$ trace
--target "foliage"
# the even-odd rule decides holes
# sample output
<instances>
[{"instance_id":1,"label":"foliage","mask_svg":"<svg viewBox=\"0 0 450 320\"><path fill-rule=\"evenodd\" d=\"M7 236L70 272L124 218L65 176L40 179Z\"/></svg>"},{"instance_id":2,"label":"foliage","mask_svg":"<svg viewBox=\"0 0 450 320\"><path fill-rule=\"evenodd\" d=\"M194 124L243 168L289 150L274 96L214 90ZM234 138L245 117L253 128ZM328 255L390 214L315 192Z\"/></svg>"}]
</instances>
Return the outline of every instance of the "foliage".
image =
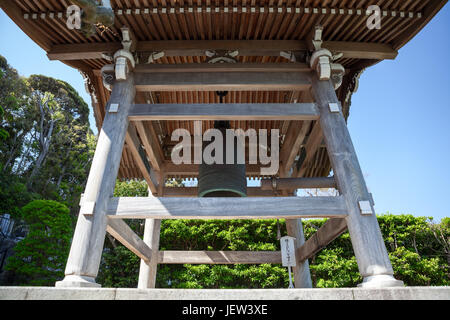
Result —
<instances>
[{"instance_id":1,"label":"foliage","mask_svg":"<svg viewBox=\"0 0 450 320\"><path fill-rule=\"evenodd\" d=\"M89 108L72 86L63 81L39 75L33 75L28 78L20 77L16 70L9 66L5 58L0 55L0 108L4 111L0 121L0 128L6 132L0 144L0 178L1 198L10 199L0 205L1 213L15 213L19 208L32 199L41 198L62 201L68 205L74 216L78 207L79 199L85 183L95 147L95 138L89 127ZM11 181L11 187L4 185L2 181Z\"/></svg>"},{"instance_id":2,"label":"foliage","mask_svg":"<svg viewBox=\"0 0 450 320\"><path fill-rule=\"evenodd\" d=\"M14 271L16 284L27 285L51 286L64 275L64 268L68 254L72 233L71 219L69 213L69 209L63 204L50 200L34 200L22 208L22 215L24 220L28 225L29 231L27 236L16 246L14 255L8 259L6 270Z\"/></svg>"},{"instance_id":3,"label":"foliage","mask_svg":"<svg viewBox=\"0 0 450 320\"><path fill-rule=\"evenodd\" d=\"M115 186L114 197L147 197L148 195L148 187L145 181L143 180L131 180L123 181L117 180Z\"/></svg>"},{"instance_id":4,"label":"foliage","mask_svg":"<svg viewBox=\"0 0 450 320\"><path fill-rule=\"evenodd\" d=\"M0 128L0 141L3 140L4 140L9 137L9 134L6 130L1 127ZM4 109L0 106L0 120L3 120L4 113Z\"/></svg>"},{"instance_id":5,"label":"foliage","mask_svg":"<svg viewBox=\"0 0 450 320\"><path fill-rule=\"evenodd\" d=\"M40 75L33 75L27 78L19 76L18 72L10 66L5 58L0 55L0 215L10 214L14 227L12 233L4 235L13 243L26 235L28 229L30 233L27 238L19 243L8 274L16 277L16 283L25 284L49 283L62 272L66 253L63 249L72 231L71 224L79 208L80 195L83 190L93 156L96 140L90 129L89 122L89 107L69 84L59 80ZM38 199L55 200L64 203L64 210L54 204L42 205L41 216L33 216L27 206L22 210L27 203L33 203L37 206L38 202L30 202ZM50 228L63 228L65 235L61 240L48 239L44 241L37 227L40 222L42 227L41 233ZM52 205L64 221L51 222L46 220L45 215L51 216ZM39 246L47 246L58 248L59 252L42 250ZM36 253L26 252L26 243L37 248ZM68 207L72 215L67 218L65 211ZM29 265L25 264L26 259L31 259ZM30 274L37 271L36 278ZM47 253L50 260L44 261Z\"/></svg>"}]
</instances>

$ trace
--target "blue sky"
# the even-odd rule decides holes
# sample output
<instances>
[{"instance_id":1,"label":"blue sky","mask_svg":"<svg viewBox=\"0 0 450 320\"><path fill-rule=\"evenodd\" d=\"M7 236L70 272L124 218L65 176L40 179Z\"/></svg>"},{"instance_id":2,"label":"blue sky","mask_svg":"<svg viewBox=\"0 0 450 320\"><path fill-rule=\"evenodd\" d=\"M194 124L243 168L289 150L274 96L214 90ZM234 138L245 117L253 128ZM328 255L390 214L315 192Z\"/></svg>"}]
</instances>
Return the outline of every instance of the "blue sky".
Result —
<instances>
[{"instance_id":1,"label":"blue sky","mask_svg":"<svg viewBox=\"0 0 450 320\"><path fill-rule=\"evenodd\" d=\"M397 59L393 61L384 61L365 71L361 77L358 90L353 96L348 125L369 190L373 193L376 213L411 214L418 216L431 216L437 223L441 218L450 216L450 53L450 5L447 4L438 14L416 37L400 50ZM0 54L6 57L10 65L17 69L21 75L42 74L66 81L74 87L90 106L90 96L85 91L83 80L79 72L57 61L48 61L44 51L35 44L0 9ZM91 113L91 125L96 133L95 122Z\"/></svg>"}]
</instances>

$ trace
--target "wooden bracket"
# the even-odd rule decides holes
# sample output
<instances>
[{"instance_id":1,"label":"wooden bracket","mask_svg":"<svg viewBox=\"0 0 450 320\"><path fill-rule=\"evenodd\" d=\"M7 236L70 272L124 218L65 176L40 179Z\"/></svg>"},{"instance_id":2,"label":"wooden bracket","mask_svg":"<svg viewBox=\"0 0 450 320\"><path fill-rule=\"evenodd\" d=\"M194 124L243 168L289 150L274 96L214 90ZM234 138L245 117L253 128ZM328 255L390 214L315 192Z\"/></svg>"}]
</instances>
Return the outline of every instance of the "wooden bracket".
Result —
<instances>
[{"instance_id":1,"label":"wooden bracket","mask_svg":"<svg viewBox=\"0 0 450 320\"><path fill-rule=\"evenodd\" d=\"M123 49L118 50L114 55L115 67L115 75L117 80L126 80L130 69L134 69L136 63L134 57L132 53L135 49L135 41L133 41L133 36L130 30L126 27L121 27L122 35L122 41Z\"/></svg>"},{"instance_id":2,"label":"wooden bracket","mask_svg":"<svg viewBox=\"0 0 450 320\"><path fill-rule=\"evenodd\" d=\"M342 53L338 53L333 55L331 51L327 49L322 47L323 43L322 37L323 31L323 27L319 25L316 25L312 33L308 36L307 43L308 48L312 53L310 60L310 67L317 72L320 80L332 80L335 90L336 90L341 86L345 70L341 64L334 63L332 62L342 57L343 55Z\"/></svg>"}]
</instances>

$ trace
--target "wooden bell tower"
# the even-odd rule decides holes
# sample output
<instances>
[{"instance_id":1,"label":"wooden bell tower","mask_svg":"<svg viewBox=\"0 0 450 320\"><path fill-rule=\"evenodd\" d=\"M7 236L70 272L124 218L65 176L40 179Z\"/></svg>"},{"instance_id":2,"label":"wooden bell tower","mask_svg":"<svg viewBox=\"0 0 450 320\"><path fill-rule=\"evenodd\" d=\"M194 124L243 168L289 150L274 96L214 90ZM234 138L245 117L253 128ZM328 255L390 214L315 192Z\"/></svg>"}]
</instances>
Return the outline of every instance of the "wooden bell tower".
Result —
<instances>
[{"instance_id":1,"label":"wooden bell tower","mask_svg":"<svg viewBox=\"0 0 450 320\"><path fill-rule=\"evenodd\" d=\"M111 1L115 26L88 36L66 28L64 0L0 0L0 6L32 39L44 49L51 60L59 60L79 70L85 78L92 101L99 134L95 155L80 206L80 211L63 280L56 283L56 287L100 287L96 282L106 231L141 258L138 288L154 288L158 264L236 264L281 263L281 252L207 251L159 251L159 238L162 219L286 219L288 235L295 238L294 284L296 288L311 288L308 259L348 229L364 287L384 287L403 286L402 282L395 279L373 207L373 199L367 188L346 123L349 112L351 95L356 89L359 76L363 70L385 59L394 59L400 49L421 30L447 1L423 0L391 1L380 8L381 30L365 27L370 13L359 3L319 1L232 1L151 1L133 1L133 7L124 0ZM219 120L227 120L233 129L277 130L279 148L272 147L270 151L278 154L278 172L263 175L264 164L246 162L246 179L262 179L259 187L247 187L246 197L199 198L196 187L173 188L164 186L166 179L177 177L183 179L198 178L199 163L173 164L170 156L174 143L170 138L175 129L183 129L194 142ZM149 188L149 198L112 197L117 178L144 178ZM301 218L329 218L320 230L305 242ZM294 190L302 188L335 188L339 195L322 197L297 197ZM122 219L145 219L145 232L142 240ZM215 91L229 91L223 103L219 103Z\"/></svg>"}]
</instances>

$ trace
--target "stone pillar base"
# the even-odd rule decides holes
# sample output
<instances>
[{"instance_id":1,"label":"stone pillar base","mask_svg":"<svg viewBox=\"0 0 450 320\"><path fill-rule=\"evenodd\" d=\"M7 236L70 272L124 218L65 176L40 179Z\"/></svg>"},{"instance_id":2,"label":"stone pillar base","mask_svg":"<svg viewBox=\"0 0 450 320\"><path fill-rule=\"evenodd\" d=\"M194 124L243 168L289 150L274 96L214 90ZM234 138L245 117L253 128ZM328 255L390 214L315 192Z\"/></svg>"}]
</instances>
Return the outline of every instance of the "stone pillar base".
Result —
<instances>
[{"instance_id":1,"label":"stone pillar base","mask_svg":"<svg viewBox=\"0 0 450 320\"><path fill-rule=\"evenodd\" d=\"M357 285L360 288L378 288L399 287L403 287L404 285L403 281L397 280L391 275L373 275L375 276L371 276L365 277L362 283Z\"/></svg>"},{"instance_id":2,"label":"stone pillar base","mask_svg":"<svg viewBox=\"0 0 450 320\"><path fill-rule=\"evenodd\" d=\"M66 288L70 287L75 288L87 288L85 287L100 288L101 286L100 284L95 283L95 278L87 276L71 275L67 275L62 281L58 281L55 283L55 287L62 288Z\"/></svg>"}]
</instances>

